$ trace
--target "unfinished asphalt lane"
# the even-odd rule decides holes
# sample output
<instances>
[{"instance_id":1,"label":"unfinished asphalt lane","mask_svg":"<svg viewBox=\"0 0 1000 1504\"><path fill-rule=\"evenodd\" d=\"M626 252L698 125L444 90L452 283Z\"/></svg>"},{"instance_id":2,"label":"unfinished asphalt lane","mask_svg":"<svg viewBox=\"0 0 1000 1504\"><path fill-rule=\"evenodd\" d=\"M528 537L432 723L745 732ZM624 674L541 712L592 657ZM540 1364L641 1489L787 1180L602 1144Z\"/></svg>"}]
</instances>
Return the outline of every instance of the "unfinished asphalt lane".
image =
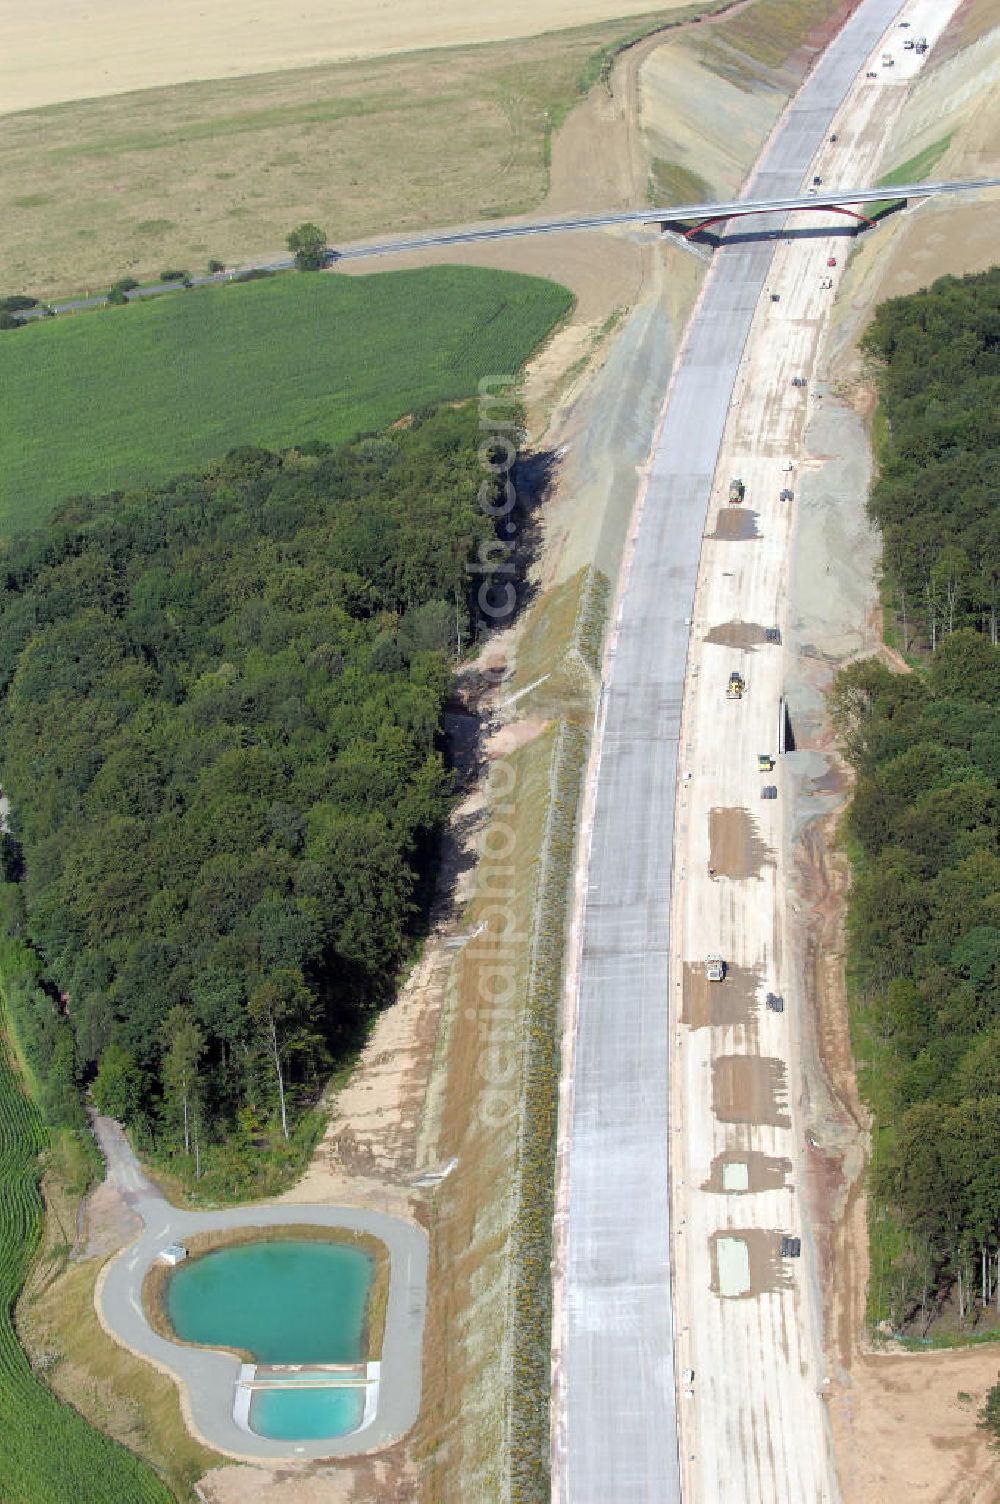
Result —
<instances>
[{"instance_id":1,"label":"unfinished asphalt lane","mask_svg":"<svg viewBox=\"0 0 1000 1504\"><path fill-rule=\"evenodd\" d=\"M100 1117L95 1126L112 1182L144 1222L143 1232L105 1267L94 1296L102 1325L118 1342L173 1376L180 1388L187 1426L208 1446L237 1458L283 1462L355 1455L387 1446L405 1434L416 1421L420 1402L422 1340L426 1299L427 1237L417 1225L375 1212L319 1205L273 1203L199 1212L178 1209L169 1203L143 1173L118 1124ZM246 1227L300 1226L307 1223L368 1233L381 1240L390 1254L390 1285L382 1352L377 1411L371 1423L353 1434L313 1441L284 1441L258 1436L240 1427L233 1416L241 1360L230 1353L168 1341L152 1330L143 1314L141 1294L144 1277L162 1247L205 1232Z\"/></svg>"},{"instance_id":2,"label":"unfinished asphalt lane","mask_svg":"<svg viewBox=\"0 0 1000 1504\"><path fill-rule=\"evenodd\" d=\"M675 369L648 473L608 651L584 889L578 896L580 933L575 1026L561 1120L553 1411L554 1494L561 1504L665 1504L680 1498L669 1253L668 936L679 726L693 596L711 485L743 347L772 263L772 243L763 239L725 246L717 253ZM747 192L754 197L782 197L798 190L846 92L900 9L899 0L863 0L785 113ZM781 217L760 223L764 232L780 225Z\"/></svg>"}]
</instances>

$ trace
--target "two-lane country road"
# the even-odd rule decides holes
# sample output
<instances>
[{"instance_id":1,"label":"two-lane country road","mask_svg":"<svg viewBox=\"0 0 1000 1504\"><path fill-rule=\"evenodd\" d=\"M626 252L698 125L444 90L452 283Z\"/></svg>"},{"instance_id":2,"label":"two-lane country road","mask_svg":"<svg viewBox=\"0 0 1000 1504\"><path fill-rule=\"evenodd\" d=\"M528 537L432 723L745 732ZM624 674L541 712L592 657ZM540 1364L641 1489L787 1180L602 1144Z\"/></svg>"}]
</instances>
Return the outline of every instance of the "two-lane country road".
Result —
<instances>
[{"instance_id":1,"label":"two-lane country road","mask_svg":"<svg viewBox=\"0 0 1000 1504\"><path fill-rule=\"evenodd\" d=\"M578 882L573 1009L561 1112L554 1327L553 1497L564 1504L668 1504L680 1498L673 1345L669 1215L668 960L678 736L693 595L712 480L744 343L771 266L773 243L765 239L721 248L713 263L673 374L623 575L609 646L588 818L586 864ZM898 0L863 0L785 112L749 186L749 196L775 198L801 191L802 182L851 84L901 8ZM759 223L763 230L781 225L780 217Z\"/></svg>"}]
</instances>

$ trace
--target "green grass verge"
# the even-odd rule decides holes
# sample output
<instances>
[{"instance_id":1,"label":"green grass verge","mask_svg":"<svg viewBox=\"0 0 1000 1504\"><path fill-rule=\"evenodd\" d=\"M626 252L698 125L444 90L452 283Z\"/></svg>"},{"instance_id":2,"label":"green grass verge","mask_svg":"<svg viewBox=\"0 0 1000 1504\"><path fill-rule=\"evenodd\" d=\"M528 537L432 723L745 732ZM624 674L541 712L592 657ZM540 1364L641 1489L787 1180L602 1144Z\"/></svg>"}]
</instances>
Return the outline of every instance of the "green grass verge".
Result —
<instances>
[{"instance_id":1,"label":"green grass verge","mask_svg":"<svg viewBox=\"0 0 1000 1504\"><path fill-rule=\"evenodd\" d=\"M876 185L889 187L901 184L925 182L949 147L952 138L950 134L929 145L921 151L878 179ZM869 218L876 219L897 206L899 200L888 199L875 202L865 208Z\"/></svg>"},{"instance_id":2,"label":"green grass verge","mask_svg":"<svg viewBox=\"0 0 1000 1504\"><path fill-rule=\"evenodd\" d=\"M649 182L649 200L651 205L658 206L681 203L703 202L712 198L711 185L703 178L681 164L656 157L652 163Z\"/></svg>"},{"instance_id":3,"label":"green grass verge","mask_svg":"<svg viewBox=\"0 0 1000 1504\"><path fill-rule=\"evenodd\" d=\"M920 152L878 179L876 186L893 186L899 184L924 181L946 152L950 144L952 137L950 133L939 140L930 144Z\"/></svg>"},{"instance_id":4,"label":"green grass verge","mask_svg":"<svg viewBox=\"0 0 1000 1504\"><path fill-rule=\"evenodd\" d=\"M91 1427L73 1410L61 1404L33 1372L18 1341L13 1319L14 1307L40 1237L43 1211L39 1190L40 1156L46 1145L46 1131L14 1068L5 1037L6 1009L0 1000L0 1495L7 1504L170 1504L172 1496L165 1484L133 1455Z\"/></svg>"},{"instance_id":5,"label":"green grass verge","mask_svg":"<svg viewBox=\"0 0 1000 1504\"><path fill-rule=\"evenodd\" d=\"M37 525L66 495L130 487L203 463L233 446L250 443L279 448L316 439L336 443L389 424L403 414L474 394L481 376L515 373L573 303L568 290L542 279L472 268L442 267L356 278L290 274L260 282L197 289L138 304L40 323L0 335L0 534Z\"/></svg>"}]
</instances>

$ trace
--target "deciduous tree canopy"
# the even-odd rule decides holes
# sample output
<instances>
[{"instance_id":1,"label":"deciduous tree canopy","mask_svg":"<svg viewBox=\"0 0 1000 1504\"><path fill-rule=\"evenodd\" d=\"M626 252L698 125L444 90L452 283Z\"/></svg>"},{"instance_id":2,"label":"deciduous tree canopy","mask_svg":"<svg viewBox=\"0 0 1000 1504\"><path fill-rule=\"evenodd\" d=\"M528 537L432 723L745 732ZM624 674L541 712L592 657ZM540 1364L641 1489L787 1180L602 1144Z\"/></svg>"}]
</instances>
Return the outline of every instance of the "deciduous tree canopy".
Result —
<instances>
[{"instance_id":1,"label":"deciduous tree canopy","mask_svg":"<svg viewBox=\"0 0 1000 1504\"><path fill-rule=\"evenodd\" d=\"M1000 478L1000 266L966 278L945 277L915 295L893 299L880 306L861 343L885 364L880 377L880 398L887 436L880 455L880 473L871 493L870 513L882 529L886 562L902 610L904 639L935 646L945 634L965 624L981 627L996 644L1000 578L1000 537L995 510Z\"/></svg>"},{"instance_id":2,"label":"deciduous tree canopy","mask_svg":"<svg viewBox=\"0 0 1000 1504\"><path fill-rule=\"evenodd\" d=\"M879 1272L897 1323L922 1306L930 1315L934 1297L953 1288L963 1318L978 1304L1000 1301L1000 651L996 645L997 485L997 401L1000 391L1000 269L980 277L943 280L926 292L882 306L867 339L884 358L883 399L892 430L888 456L871 500L897 584L908 594L933 653L924 668L903 676L872 660L853 664L837 677L831 708L858 777L849 822L858 849L849 915L853 960L861 996L861 1060L880 1135L875 1190L901 1231L893 1267Z\"/></svg>"},{"instance_id":3,"label":"deciduous tree canopy","mask_svg":"<svg viewBox=\"0 0 1000 1504\"><path fill-rule=\"evenodd\" d=\"M218 1141L236 1124L287 1123L326 1067L362 1036L366 1017L391 997L426 894L438 832L451 796L440 747L441 717L457 640L467 641L481 576L466 569L496 525L485 513L496 483L482 467L475 410L470 404L331 452L235 451L205 471L154 489L72 502L50 526L9 546L0 562L0 761L19 853L7 853L8 872L22 858L25 922L48 984L29 977L15 999L21 1030L53 1092L94 1071L101 1103L147 1121L176 1145Z\"/></svg>"}]
</instances>

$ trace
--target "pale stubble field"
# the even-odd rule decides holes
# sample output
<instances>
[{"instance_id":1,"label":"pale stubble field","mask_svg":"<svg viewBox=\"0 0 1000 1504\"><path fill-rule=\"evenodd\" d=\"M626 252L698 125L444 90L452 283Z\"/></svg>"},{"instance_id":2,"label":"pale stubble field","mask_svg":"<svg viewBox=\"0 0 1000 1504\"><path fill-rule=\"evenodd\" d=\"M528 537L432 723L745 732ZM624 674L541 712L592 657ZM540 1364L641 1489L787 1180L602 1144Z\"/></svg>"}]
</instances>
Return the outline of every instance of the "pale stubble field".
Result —
<instances>
[{"instance_id":1,"label":"pale stubble field","mask_svg":"<svg viewBox=\"0 0 1000 1504\"><path fill-rule=\"evenodd\" d=\"M606 50L634 32L715 8L722 0L703 0L698 4L516 40L182 84L0 115L0 291L28 291L44 297L102 289L122 275L151 278L168 265L201 271L209 258L243 262L281 251L289 227L307 218L321 223L333 243L370 234L514 214L534 208L546 194L550 136L593 79ZM571 12L568 0L539 5L535 20L546 25ZM628 9L627 0L605 0L606 5Z\"/></svg>"},{"instance_id":2,"label":"pale stubble field","mask_svg":"<svg viewBox=\"0 0 1000 1504\"><path fill-rule=\"evenodd\" d=\"M380 0L296 0L292 6L276 0L178 0L166 7L158 0L34 0L30 7L7 0L0 8L0 111L6 112L201 79L234 77L331 61L501 40L638 15L651 10L649 0L492 0ZM659 0L657 10L680 9L689 0Z\"/></svg>"}]
</instances>

